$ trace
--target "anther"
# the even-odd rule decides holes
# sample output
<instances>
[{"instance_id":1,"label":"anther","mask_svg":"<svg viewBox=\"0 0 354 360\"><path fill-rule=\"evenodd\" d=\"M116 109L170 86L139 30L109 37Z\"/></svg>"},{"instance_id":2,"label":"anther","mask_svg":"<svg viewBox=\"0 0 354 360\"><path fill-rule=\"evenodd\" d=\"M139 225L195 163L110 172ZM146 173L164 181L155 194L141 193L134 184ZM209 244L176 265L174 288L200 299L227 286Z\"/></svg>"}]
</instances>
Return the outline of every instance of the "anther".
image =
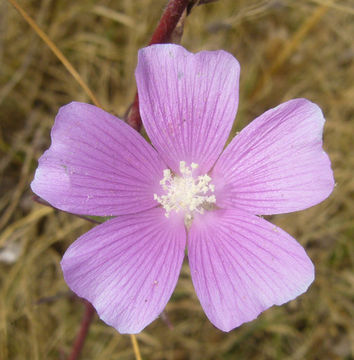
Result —
<instances>
[{"instance_id":1,"label":"anther","mask_svg":"<svg viewBox=\"0 0 354 360\"><path fill-rule=\"evenodd\" d=\"M154 199L159 202L166 211L165 216L168 217L172 211L178 212L183 211L184 213L186 223L190 223L193 218L193 213L196 212L203 214L205 209L207 209L216 202L215 195L211 194L215 191L215 186L210 183L212 179L206 174L193 178L193 171L198 168L198 164L192 163L188 167L185 161L180 161L180 170L181 176L178 176L172 173L170 169L165 169L163 172L163 177L160 182L165 194L161 196L154 194Z\"/></svg>"}]
</instances>

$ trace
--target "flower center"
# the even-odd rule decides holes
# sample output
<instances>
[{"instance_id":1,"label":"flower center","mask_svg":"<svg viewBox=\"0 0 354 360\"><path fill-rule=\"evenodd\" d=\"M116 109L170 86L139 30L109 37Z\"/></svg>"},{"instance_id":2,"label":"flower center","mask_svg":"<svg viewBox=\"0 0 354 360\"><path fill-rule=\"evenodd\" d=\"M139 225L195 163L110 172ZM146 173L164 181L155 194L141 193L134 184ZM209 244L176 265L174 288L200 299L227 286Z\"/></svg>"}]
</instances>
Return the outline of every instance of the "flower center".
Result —
<instances>
[{"instance_id":1,"label":"flower center","mask_svg":"<svg viewBox=\"0 0 354 360\"><path fill-rule=\"evenodd\" d=\"M160 183L165 194L161 196L154 194L154 199L158 201L166 211L165 216L168 217L172 211L178 212L183 211L185 215L185 221L187 225L192 220L194 212L203 213L205 209L210 208L216 201L215 195L211 195L214 191L214 185L210 184L211 178L207 174L196 177L193 176L193 171L198 168L198 164L194 163L187 167L185 161L180 161L180 170L181 176L177 176L172 173L170 169L165 169L163 172L163 177Z\"/></svg>"}]
</instances>

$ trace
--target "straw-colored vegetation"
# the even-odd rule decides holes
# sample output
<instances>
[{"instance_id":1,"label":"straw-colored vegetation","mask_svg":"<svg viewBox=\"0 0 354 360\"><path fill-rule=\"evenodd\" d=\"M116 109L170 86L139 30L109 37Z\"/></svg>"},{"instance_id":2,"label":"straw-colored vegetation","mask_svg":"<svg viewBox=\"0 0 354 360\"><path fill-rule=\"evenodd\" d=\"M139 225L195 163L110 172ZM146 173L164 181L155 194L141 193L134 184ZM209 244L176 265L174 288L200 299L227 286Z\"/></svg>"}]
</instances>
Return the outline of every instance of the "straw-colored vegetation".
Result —
<instances>
[{"instance_id":1,"label":"straw-colored vegetation","mask_svg":"<svg viewBox=\"0 0 354 360\"><path fill-rule=\"evenodd\" d=\"M326 149L332 161L337 185L329 199L317 206L302 212L276 216L271 219L295 237L306 248L316 267L316 280L307 293L286 305L268 310L256 320L228 333L223 333L212 326L204 314L194 292L186 262L176 290L164 313L174 328L168 328L166 320L159 319L137 336L144 359L160 360L239 359L320 360L354 359L353 305L354 293L354 183L353 179L354 159L353 149L354 141L354 9L351 0L326 1L316 0L223 0L195 8L187 19L182 44L192 51L222 48L234 54L241 64L240 104L234 133L267 109L293 97L305 97L321 105L327 119L324 136ZM0 258L0 360L64 359L69 352L80 322L83 310L82 303L70 294L62 276L59 261L67 246L92 226L83 220L34 203L29 185L39 157L50 141L49 132L59 107L73 100L89 101L87 95L48 48L29 27L6 0L0 1L0 167L1 180L0 215ZM122 117L133 100L135 90L134 72L137 50L146 44L160 16L165 0L76 0L19 0L21 4L66 56L88 84L105 109ZM81 359L135 359L129 337L118 333L95 317ZM20 253L15 263L7 264L2 260L16 249Z\"/></svg>"}]
</instances>

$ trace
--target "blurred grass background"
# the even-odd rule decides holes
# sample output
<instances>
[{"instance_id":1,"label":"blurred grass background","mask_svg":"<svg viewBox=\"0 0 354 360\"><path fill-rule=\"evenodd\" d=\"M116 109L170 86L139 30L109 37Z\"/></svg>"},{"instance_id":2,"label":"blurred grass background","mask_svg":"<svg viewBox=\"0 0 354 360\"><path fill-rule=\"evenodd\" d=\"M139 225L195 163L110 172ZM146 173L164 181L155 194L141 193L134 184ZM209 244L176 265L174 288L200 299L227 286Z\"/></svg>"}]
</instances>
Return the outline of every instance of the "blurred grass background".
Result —
<instances>
[{"instance_id":1,"label":"blurred grass background","mask_svg":"<svg viewBox=\"0 0 354 360\"><path fill-rule=\"evenodd\" d=\"M222 0L195 8L187 19L182 44L191 51L222 48L234 54L241 64L240 106L233 134L267 109L293 97L305 97L321 105L327 120L324 137L326 150L332 160L337 186L329 199L317 206L302 212L272 217L273 221L290 233L306 248L316 267L316 280L307 293L286 305L268 310L256 320L225 334L212 326L204 315L193 289L186 262L176 290L166 309L166 315L174 327L170 330L164 320L158 319L137 336L144 359L162 360L237 359L325 360L354 359L354 272L354 182L353 178L354 160L354 6L351 0L326 1L316 0ZM7 1L0 1L0 166L0 359L64 359L69 352L77 331L83 311L82 303L69 295L58 264L67 246L92 226L83 220L34 203L29 185L39 157L50 141L49 132L59 107L73 100L89 102L87 96L47 47L34 33ZM63 52L89 85L105 109L121 117L133 100L135 90L134 73L137 51L147 43L164 7L165 0L76 0L20 0L21 4ZM91 328L81 359L134 359L129 337L118 333L96 318ZM17 252L20 256L12 263L4 261Z\"/></svg>"}]
</instances>

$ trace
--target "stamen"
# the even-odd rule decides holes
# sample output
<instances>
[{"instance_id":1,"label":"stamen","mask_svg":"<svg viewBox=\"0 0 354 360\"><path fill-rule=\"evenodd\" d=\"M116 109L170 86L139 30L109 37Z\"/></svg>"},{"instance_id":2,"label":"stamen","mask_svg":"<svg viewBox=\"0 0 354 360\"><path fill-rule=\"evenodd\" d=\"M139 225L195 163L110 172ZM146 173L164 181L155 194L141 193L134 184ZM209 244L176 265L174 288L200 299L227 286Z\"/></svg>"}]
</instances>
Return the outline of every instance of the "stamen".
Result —
<instances>
[{"instance_id":1,"label":"stamen","mask_svg":"<svg viewBox=\"0 0 354 360\"><path fill-rule=\"evenodd\" d=\"M185 217L185 222L189 224L193 217L193 213L196 212L203 214L205 209L216 202L215 195L211 195L215 189L214 185L209 183L213 180L207 174L201 175L196 178L193 177L193 171L198 168L198 164L192 162L190 166L186 166L186 161L180 161L180 172L182 176L177 176L172 173L170 169L165 169L163 172L163 177L160 183L166 195L159 196L154 193L154 199L159 202L166 211L165 216L168 217L172 211L178 212L183 210Z\"/></svg>"}]
</instances>

